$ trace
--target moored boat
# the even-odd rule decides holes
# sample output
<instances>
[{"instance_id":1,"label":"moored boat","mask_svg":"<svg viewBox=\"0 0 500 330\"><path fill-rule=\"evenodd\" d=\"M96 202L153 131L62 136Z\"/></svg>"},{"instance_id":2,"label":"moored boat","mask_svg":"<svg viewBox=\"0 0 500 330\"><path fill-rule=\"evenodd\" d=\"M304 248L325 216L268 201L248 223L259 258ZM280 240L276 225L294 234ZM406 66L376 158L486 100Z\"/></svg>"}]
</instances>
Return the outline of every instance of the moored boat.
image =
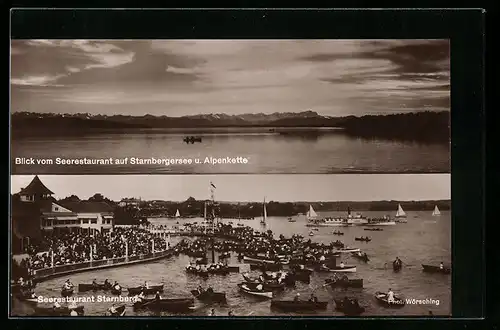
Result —
<instances>
[{"instance_id":1,"label":"moored boat","mask_svg":"<svg viewBox=\"0 0 500 330\"><path fill-rule=\"evenodd\" d=\"M354 301L349 301L349 303L345 302L342 300L338 299L334 299L334 301L336 305L335 309L343 313L348 316L356 316L362 314L365 310L365 308L361 306L357 303L357 300L353 302Z\"/></svg>"},{"instance_id":2,"label":"moored boat","mask_svg":"<svg viewBox=\"0 0 500 330\"><path fill-rule=\"evenodd\" d=\"M160 284L158 285L151 285L147 287L144 286L132 287L127 288L129 295L135 295L140 294L143 290L145 294L156 294L156 292L163 292L164 288L164 284Z\"/></svg>"},{"instance_id":3,"label":"moored boat","mask_svg":"<svg viewBox=\"0 0 500 330\"><path fill-rule=\"evenodd\" d=\"M337 251L337 252L342 253L347 253L360 252L360 249L358 248L352 248L347 247L343 248L339 248Z\"/></svg>"},{"instance_id":4,"label":"moored boat","mask_svg":"<svg viewBox=\"0 0 500 330\"><path fill-rule=\"evenodd\" d=\"M355 288L362 288L363 286L363 279L356 279L340 278L334 279L326 279L325 281L325 285L328 285L332 287L341 287L348 288L346 287Z\"/></svg>"},{"instance_id":5,"label":"moored boat","mask_svg":"<svg viewBox=\"0 0 500 330\"><path fill-rule=\"evenodd\" d=\"M133 307L136 309L148 309L170 311L183 311L191 308L194 304L194 298L177 298L167 299L163 298L161 299L151 298L147 298L141 300L134 303Z\"/></svg>"},{"instance_id":6,"label":"moored boat","mask_svg":"<svg viewBox=\"0 0 500 330\"><path fill-rule=\"evenodd\" d=\"M323 265L319 267L318 266L317 271L322 272L336 272L340 273L349 272L356 272L356 266L350 265L344 265L344 267L338 266L327 266Z\"/></svg>"},{"instance_id":7,"label":"moored boat","mask_svg":"<svg viewBox=\"0 0 500 330\"><path fill-rule=\"evenodd\" d=\"M256 290L256 285L252 285L252 283L242 283L238 284L238 286L241 292L243 292L254 296L271 299L273 296L273 291L268 289Z\"/></svg>"},{"instance_id":8,"label":"moored boat","mask_svg":"<svg viewBox=\"0 0 500 330\"><path fill-rule=\"evenodd\" d=\"M364 262L368 262L369 260L369 258L366 253L356 252L355 252L351 254L354 258L364 261Z\"/></svg>"},{"instance_id":9,"label":"moored boat","mask_svg":"<svg viewBox=\"0 0 500 330\"><path fill-rule=\"evenodd\" d=\"M405 303L404 299L401 298L395 295L394 297L394 301L390 302L389 300L388 302L388 297L387 293L380 292L376 292L375 295L376 300L382 305L386 307L393 308L399 308L404 307L406 303Z\"/></svg>"},{"instance_id":10,"label":"moored boat","mask_svg":"<svg viewBox=\"0 0 500 330\"><path fill-rule=\"evenodd\" d=\"M271 308L279 309L285 311L305 311L326 310L329 303L326 301L322 302L318 301L317 302L311 301L280 300L271 300Z\"/></svg>"},{"instance_id":11,"label":"moored boat","mask_svg":"<svg viewBox=\"0 0 500 330\"><path fill-rule=\"evenodd\" d=\"M252 270L271 271L277 271L282 269L284 267L280 264L271 264L262 263L258 264L250 264L250 269Z\"/></svg>"},{"instance_id":12,"label":"moored boat","mask_svg":"<svg viewBox=\"0 0 500 330\"><path fill-rule=\"evenodd\" d=\"M332 234L335 235L340 235L338 236L344 235L344 233L339 231L333 231Z\"/></svg>"},{"instance_id":13,"label":"moored boat","mask_svg":"<svg viewBox=\"0 0 500 330\"><path fill-rule=\"evenodd\" d=\"M205 303L225 303L227 302L226 297L226 293L220 292L211 292L206 290L201 292L201 294L199 290L191 290L191 294L196 298L201 301Z\"/></svg>"},{"instance_id":14,"label":"moored boat","mask_svg":"<svg viewBox=\"0 0 500 330\"><path fill-rule=\"evenodd\" d=\"M78 306L75 308L71 309L65 306L61 307L40 307L36 306L34 310L35 310L35 315L40 316L70 316L71 311L74 310L77 312L78 316L83 316L84 314L84 306Z\"/></svg>"},{"instance_id":15,"label":"moored boat","mask_svg":"<svg viewBox=\"0 0 500 330\"><path fill-rule=\"evenodd\" d=\"M355 237L355 241L359 241L370 242L371 240L371 238L367 237Z\"/></svg>"},{"instance_id":16,"label":"moored boat","mask_svg":"<svg viewBox=\"0 0 500 330\"><path fill-rule=\"evenodd\" d=\"M383 229L381 228L365 228L362 230L369 231L383 231Z\"/></svg>"},{"instance_id":17,"label":"moored boat","mask_svg":"<svg viewBox=\"0 0 500 330\"><path fill-rule=\"evenodd\" d=\"M425 272L430 273L434 273L449 274L451 273L451 269L447 267L443 267L442 269L438 266L428 265L422 264L423 270Z\"/></svg>"}]
</instances>

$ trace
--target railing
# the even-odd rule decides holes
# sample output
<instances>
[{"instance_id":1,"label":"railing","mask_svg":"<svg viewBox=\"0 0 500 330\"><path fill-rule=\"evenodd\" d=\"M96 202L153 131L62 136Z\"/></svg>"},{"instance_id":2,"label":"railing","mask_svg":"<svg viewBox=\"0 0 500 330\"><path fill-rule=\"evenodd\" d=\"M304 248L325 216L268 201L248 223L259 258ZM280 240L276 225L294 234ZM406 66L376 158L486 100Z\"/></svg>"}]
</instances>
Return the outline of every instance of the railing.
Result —
<instances>
[{"instance_id":1,"label":"railing","mask_svg":"<svg viewBox=\"0 0 500 330\"><path fill-rule=\"evenodd\" d=\"M50 268L39 269L34 271L34 278L38 281L57 276L72 273L104 268L115 267L156 260L164 257L168 257L172 255L173 249L165 250L164 251L156 252L145 255L141 255L108 259L88 261L79 263L55 266Z\"/></svg>"}]
</instances>

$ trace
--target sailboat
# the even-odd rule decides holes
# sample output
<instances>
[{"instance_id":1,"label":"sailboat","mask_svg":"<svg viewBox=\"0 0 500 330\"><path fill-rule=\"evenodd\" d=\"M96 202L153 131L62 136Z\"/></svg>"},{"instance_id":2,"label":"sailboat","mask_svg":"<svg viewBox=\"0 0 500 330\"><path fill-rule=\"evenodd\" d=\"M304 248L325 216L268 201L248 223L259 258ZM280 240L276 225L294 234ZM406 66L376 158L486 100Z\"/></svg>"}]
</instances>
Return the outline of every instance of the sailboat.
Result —
<instances>
[{"instance_id":1,"label":"sailboat","mask_svg":"<svg viewBox=\"0 0 500 330\"><path fill-rule=\"evenodd\" d=\"M267 216L267 212L265 199L264 198L263 207L263 217L260 223L263 225L266 225Z\"/></svg>"},{"instance_id":2,"label":"sailboat","mask_svg":"<svg viewBox=\"0 0 500 330\"><path fill-rule=\"evenodd\" d=\"M398 204L398 208L395 216L396 219L405 219L407 216L405 212L401 206L402 205ZM402 220L401 222L403 222Z\"/></svg>"},{"instance_id":3,"label":"sailboat","mask_svg":"<svg viewBox=\"0 0 500 330\"><path fill-rule=\"evenodd\" d=\"M180 213L178 209L177 210L175 216L176 218L180 217Z\"/></svg>"},{"instance_id":4,"label":"sailboat","mask_svg":"<svg viewBox=\"0 0 500 330\"><path fill-rule=\"evenodd\" d=\"M317 214L314 210L312 206L311 204L309 210L306 215L308 221L311 221L317 218Z\"/></svg>"},{"instance_id":5,"label":"sailboat","mask_svg":"<svg viewBox=\"0 0 500 330\"><path fill-rule=\"evenodd\" d=\"M432 213L432 216L439 216L441 215L440 211L437 206L438 205L436 205Z\"/></svg>"}]
</instances>

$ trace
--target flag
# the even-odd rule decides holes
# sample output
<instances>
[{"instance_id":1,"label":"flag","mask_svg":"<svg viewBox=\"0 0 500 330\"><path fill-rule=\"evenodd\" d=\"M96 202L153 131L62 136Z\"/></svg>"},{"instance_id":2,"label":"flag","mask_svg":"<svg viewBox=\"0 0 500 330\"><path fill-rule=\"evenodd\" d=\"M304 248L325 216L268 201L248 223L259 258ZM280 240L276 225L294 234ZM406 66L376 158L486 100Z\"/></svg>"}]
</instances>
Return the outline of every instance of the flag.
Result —
<instances>
[{"instance_id":1,"label":"flag","mask_svg":"<svg viewBox=\"0 0 500 330\"><path fill-rule=\"evenodd\" d=\"M213 188L217 188L216 187L211 181L210 184Z\"/></svg>"}]
</instances>

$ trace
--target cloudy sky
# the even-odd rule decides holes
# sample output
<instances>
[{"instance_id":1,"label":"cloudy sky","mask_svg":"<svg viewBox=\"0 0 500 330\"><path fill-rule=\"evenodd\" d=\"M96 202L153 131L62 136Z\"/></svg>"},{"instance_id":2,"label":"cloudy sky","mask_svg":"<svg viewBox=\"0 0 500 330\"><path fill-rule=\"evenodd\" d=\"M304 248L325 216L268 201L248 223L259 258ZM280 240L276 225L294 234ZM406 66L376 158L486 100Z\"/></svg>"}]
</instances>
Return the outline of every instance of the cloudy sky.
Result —
<instances>
[{"instance_id":1,"label":"cloudy sky","mask_svg":"<svg viewBox=\"0 0 500 330\"><path fill-rule=\"evenodd\" d=\"M54 197L62 198L75 194L85 200L98 192L113 200L134 197L149 200L160 200L183 201L190 197L198 199L209 199L210 181L216 186L216 199L224 201L262 201L265 197L267 201L280 201L284 202L297 201L365 201L388 200L427 200L451 198L451 183L449 174L368 174L364 175L223 175L216 176L200 175L89 175L40 175L40 180L55 193ZM31 182L34 176L14 175L11 179L11 193L17 193Z\"/></svg>"},{"instance_id":2,"label":"cloudy sky","mask_svg":"<svg viewBox=\"0 0 500 330\"><path fill-rule=\"evenodd\" d=\"M227 114L289 112L312 110L324 115L339 116L449 109L450 80L449 45L448 40L98 40L13 40L11 44L11 111L142 115L146 114L176 116L207 113L223 113Z\"/></svg>"}]
</instances>

